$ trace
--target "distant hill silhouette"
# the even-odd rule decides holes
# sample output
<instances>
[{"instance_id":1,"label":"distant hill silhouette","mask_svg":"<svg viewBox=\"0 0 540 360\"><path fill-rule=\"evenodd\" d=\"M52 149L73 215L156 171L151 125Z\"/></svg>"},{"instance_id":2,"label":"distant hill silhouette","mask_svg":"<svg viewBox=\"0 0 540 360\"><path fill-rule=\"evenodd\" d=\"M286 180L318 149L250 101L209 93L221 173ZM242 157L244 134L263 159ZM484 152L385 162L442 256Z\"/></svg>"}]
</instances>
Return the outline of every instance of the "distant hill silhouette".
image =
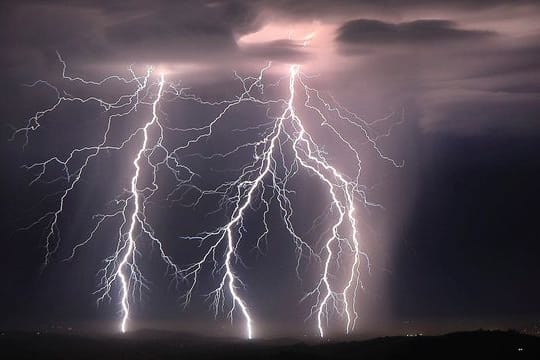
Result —
<instances>
[{"instance_id":1,"label":"distant hill silhouette","mask_svg":"<svg viewBox=\"0 0 540 360\"><path fill-rule=\"evenodd\" d=\"M254 341L242 341L238 339L218 339L190 334L164 331L142 330L121 336L83 336L70 334L5 332L0 335L0 353L3 359L162 359L297 359L431 359L540 359L540 338L511 331L480 331L453 333L439 336L385 337L362 341L317 343L307 344L287 339Z\"/></svg>"}]
</instances>

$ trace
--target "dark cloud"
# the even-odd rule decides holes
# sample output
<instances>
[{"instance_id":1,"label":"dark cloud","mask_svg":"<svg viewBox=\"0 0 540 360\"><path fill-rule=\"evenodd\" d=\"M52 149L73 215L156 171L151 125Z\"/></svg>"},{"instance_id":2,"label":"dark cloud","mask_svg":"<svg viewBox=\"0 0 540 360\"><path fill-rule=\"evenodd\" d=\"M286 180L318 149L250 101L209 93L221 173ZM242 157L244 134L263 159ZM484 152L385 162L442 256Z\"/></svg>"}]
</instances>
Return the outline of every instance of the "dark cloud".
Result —
<instances>
[{"instance_id":1,"label":"dark cloud","mask_svg":"<svg viewBox=\"0 0 540 360\"><path fill-rule=\"evenodd\" d=\"M373 19L359 19L348 21L338 28L335 39L342 54L350 57L357 67L362 64L360 69L354 69L371 82L366 88L382 91L385 97L401 97L420 110L417 116L420 128L427 132L439 132L459 134L480 134L484 132L503 131L510 133L522 132L528 129L533 132L538 131L537 121L540 111L538 106L539 88L536 84L540 75L538 43L538 36L523 31L527 36L517 36L508 32L527 28L530 19L522 19L522 24L512 23L511 28L503 21L516 21L511 18L503 19L501 10L489 13L493 22L438 20L420 20L398 23L391 23ZM484 23L497 31L484 30Z\"/></svg>"},{"instance_id":2,"label":"dark cloud","mask_svg":"<svg viewBox=\"0 0 540 360\"><path fill-rule=\"evenodd\" d=\"M220 21L218 14L211 12L205 15L197 5L187 9L163 10L154 11L125 20L104 29L105 37L109 46L117 53L133 55L146 58L155 59L188 58L194 54L204 55L205 52L228 52L233 50L236 46L233 29L227 21Z\"/></svg>"},{"instance_id":3,"label":"dark cloud","mask_svg":"<svg viewBox=\"0 0 540 360\"><path fill-rule=\"evenodd\" d=\"M279 12L281 16L296 18L320 19L321 17L332 18L345 16L350 17L367 16L390 17L405 13L412 13L424 10L447 11L458 11L468 13L474 11L484 12L494 9L508 10L519 7L534 7L538 12L538 1L532 0L518 0L510 2L503 0L479 0L475 1L463 0L448 1L444 0L386 0L382 1L362 0L335 0L331 1L323 0L255 0L249 1L261 8L269 8Z\"/></svg>"},{"instance_id":4,"label":"dark cloud","mask_svg":"<svg viewBox=\"0 0 540 360\"><path fill-rule=\"evenodd\" d=\"M256 30L258 26L258 14L253 7L246 3L235 1L224 3L216 3L201 1L182 1L180 2L170 2L152 7L143 8L129 17L115 19L116 23L105 27L104 32L113 45L131 47L150 46L151 49L155 45L177 47L192 44L212 49L235 48L235 35L247 33Z\"/></svg>"},{"instance_id":5,"label":"dark cloud","mask_svg":"<svg viewBox=\"0 0 540 360\"><path fill-rule=\"evenodd\" d=\"M393 96L403 92L422 101L433 101L433 96L425 97L425 92L452 86L454 91L472 89L484 94L503 92L538 94L534 80L539 74L537 36L522 39L505 33L506 28L497 29L497 23L511 19L516 12L532 16L540 9L537 3L523 0L510 3L503 1L386 1L382 3L369 1L278 0L274 1L166 0L151 1L133 0L120 2L51 0L46 3L34 0L9 1L0 14L0 64L5 71L2 75L5 84L28 82L59 69L55 51L60 51L75 73L91 67L98 73L100 66L155 63L193 63L203 65L203 71L210 75L210 67L226 72L252 63L259 66L267 60L303 62L310 59L309 51L293 41L271 36L256 43L239 43L239 37L259 30L267 23L280 20L282 26L295 25L297 21L316 19L325 25L338 26L336 41L341 55L349 55L350 64L323 69L325 73L340 72L346 75L335 74L333 82L351 82L351 89L362 78L372 78L370 92ZM323 49L315 56L324 59L334 49ZM434 110L439 103L423 102L423 106ZM429 20L428 13L434 18L442 17L447 20ZM401 19L417 19L406 22L395 22ZM536 114L524 111L527 118ZM436 119L450 119L438 115ZM424 47L429 51L418 51Z\"/></svg>"},{"instance_id":6,"label":"dark cloud","mask_svg":"<svg viewBox=\"0 0 540 360\"><path fill-rule=\"evenodd\" d=\"M375 16L373 20L355 20L342 25L338 38L341 42L369 44L393 44L407 41L421 43L481 38L488 36L488 32L458 28L452 21L422 20L399 24L383 23L379 18L394 17L420 9L434 11L450 8L449 17L456 9L466 11L490 11L501 8L531 7L531 12L535 11L534 2L523 0L514 2L510 5L502 1L395 1L389 0L382 3L346 0L331 1L281 0L274 1L260 0L184 0L180 1L164 0L153 1L131 0L122 2L53 0L46 3L34 0L7 1L1 16L0 34L1 42L0 49L5 55L1 62L5 65L19 66L23 63L55 58L54 54L57 49L73 62L79 61L94 62L114 61L120 63L147 61L186 61L208 62L218 56L222 59L236 59L240 56L259 58L266 55L283 59L297 60L305 55L285 43L268 42L259 44L247 51L239 51L237 40L239 36L259 30L266 22L276 18L316 19L323 21L344 21L362 14Z\"/></svg>"},{"instance_id":7,"label":"dark cloud","mask_svg":"<svg viewBox=\"0 0 540 360\"><path fill-rule=\"evenodd\" d=\"M14 49L18 50L16 54L2 60L17 67L21 62L28 62L23 53L32 51L39 57L52 58L57 49L73 62L81 61L92 62L119 62L160 61L205 60L210 55L228 56L237 51L236 38L241 35L256 30L261 23L257 9L248 2L238 1L221 2L203 1L174 1L162 0L153 2L139 1L131 1L113 4L108 2L60 1L51 1L46 4L35 1L12 2L6 6L2 19L0 40L2 52L6 54L13 54Z\"/></svg>"},{"instance_id":8,"label":"dark cloud","mask_svg":"<svg viewBox=\"0 0 540 360\"><path fill-rule=\"evenodd\" d=\"M444 42L470 40L475 40L487 37L494 34L488 31L466 30L458 28L454 22L446 20L420 20L396 24L388 23L382 21L366 19L349 20L338 29L337 41L348 44L386 45L407 44L430 44Z\"/></svg>"},{"instance_id":9,"label":"dark cloud","mask_svg":"<svg viewBox=\"0 0 540 360\"><path fill-rule=\"evenodd\" d=\"M305 60L309 56L306 51L305 47L300 43L290 40L278 40L262 43L247 45L243 47L242 52L246 56L270 60L277 59L277 60L284 59L291 61L299 62Z\"/></svg>"}]
</instances>

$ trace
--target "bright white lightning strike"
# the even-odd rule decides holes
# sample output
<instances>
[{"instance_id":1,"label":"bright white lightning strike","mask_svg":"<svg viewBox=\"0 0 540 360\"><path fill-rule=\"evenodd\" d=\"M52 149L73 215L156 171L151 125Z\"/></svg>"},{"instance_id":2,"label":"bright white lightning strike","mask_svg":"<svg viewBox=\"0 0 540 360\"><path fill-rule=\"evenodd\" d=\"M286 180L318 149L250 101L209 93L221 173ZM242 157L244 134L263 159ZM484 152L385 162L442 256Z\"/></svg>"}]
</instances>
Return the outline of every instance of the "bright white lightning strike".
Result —
<instances>
[{"instance_id":1,"label":"bright white lightning strike","mask_svg":"<svg viewBox=\"0 0 540 360\"><path fill-rule=\"evenodd\" d=\"M86 246L97 234L106 221L119 223L116 238L116 248L111 256L105 259L103 268L98 272L99 286L96 291L99 303L106 299L111 299L114 286L119 286L121 313L120 330L125 333L130 313L130 299L146 287L145 280L137 263L137 258L142 255L137 246L138 239L144 235L158 251L160 256L174 280L178 281L178 268L164 250L163 243L156 237L152 227L147 220L147 203L159 189L157 182L158 172L163 169L171 173L179 184L190 181L196 174L184 165L180 164L176 155L168 151L163 144L165 128L159 118L158 110L162 96L167 93L176 99L184 90L166 82L162 73L157 81L153 81L153 70L150 66L143 76L137 76L133 70L129 67L130 78L111 76L97 82L67 75L65 63L58 54L59 60L63 67L62 80L68 84L100 91L105 86L110 84L135 87L133 91L111 100L96 96L78 97L43 80L36 82L30 86L44 85L54 90L57 95L57 101L53 106L38 112L28 120L27 125L15 132L14 137L22 133L25 137L24 146L28 145L30 133L38 130L44 117L51 115L66 103L96 104L102 108L106 116L105 127L98 144L74 148L65 156L54 156L44 161L25 166L28 170L39 170L30 185L39 181L51 184L66 184L54 209L48 212L21 230L26 230L42 223L46 224L47 231L46 236L44 266L48 264L60 245L59 229L61 217L65 210L65 205L88 170L91 162L108 153L126 150L127 146L141 141L131 163L133 170L129 188L123 192L109 204L112 210L94 216L95 222L87 237L73 247L71 253L65 260L73 260L80 248ZM152 110L143 126L136 128L119 139L111 136L112 129L120 120L141 121L134 117L148 107ZM142 176L143 165L150 173L150 178ZM60 166L60 175L55 177L55 164ZM53 177L52 180L46 179L48 175Z\"/></svg>"},{"instance_id":2,"label":"bright white lightning strike","mask_svg":"<svg viewBox=\"0 0 540 360\"><path fill-rule=\"evenodd\" d=\"M119 221L115 250L99 273L98 302L111 298L111 292L115 286L119 286L121 313L120 330L126 332L130 316L130 301L147 284L136 261L142 252L139 248L143 236L156 246L173 279L187 283L184 299L185 306L189 303L202 271L210 264L212 275L220 274L218 284L208 293L216 316L229 303L227 313L231 320L236 311L243 317L245 335L251 339L254 335L253 309L244 296L246 286L237 265L243 263L238 244L249 240L259 251L270 230L267 219L275 203L297 254L296 272L299 279L302 260L313 259L320 265L320 278L302 300L314 299L308 317L316 317L317 331L322 338L333 310L343 319L346 334L353 330L359 315L356 308L358 291L362 288L361 264L365 263L367 272L371 271L369 259L361 244L357 227L356 203L366 206L380 206L367 200L367 188L360 183L362 163L360 153L340 130L340 126L349 126L360 131L364 141L378 157L396 166L402 166L383 154L378 145L379 138L390 134L394 123L383 134L375 135L367 122L335 102L325 100L319 91L309 86L298 65L289 66L287 96L267 100L263 78L270 65L263 68L257 76L242 77L235 73L243 92L229 100L209 101L185 93L185 89L165 81L163 73L155 82L152 68L148 68L144 76L138 76L130 69L131 78L110 76L97 83L66 75L66 64L59 58L63 66L63 80L83 86L100 88L111 81L135 87L133 91L109 101L97 96L77 97L44 81L39 81L31 86L46 85L56 92L58 100L53 106L37 113L14 135L23 134L27 146L29 133L40 128L40 120L58 110L62 104L70 102L98 104L105 111L108 119L101 139L97 144L75 148L66 156L56 156L25 167L38 172L31 184L38 181L67 184L60 194L58 206L25 228L45 223L47 228L45 266L57 251L60 243L59 226L65 204L87 170L89 164L105 152L124 150L128 144L138 144L136 153L129 162L132 173L128 189L112 202L112 210L95 216L96 221L87 238L75 245L68 259L73 259L77 251L95 237L105 221ZM204 196L216 196L220 198L218 211L230 211L227 222L218 228L185 239L197 241L204 250L200 258L185 266L176 265L168 255L147 219L147 203L158 191L158 176L161 168L173 175L178 185L166 197L173 202L177 193L187 189L196 191L198 195L191 206L198 206ZM315 243L297 234L293 224L294 211L290 181L303 168L325 187L329 201L327 215L332 221L329 230L321 233L323 245L318 249ZM230 112L249 104L267 108L269 122L236 130L242 132L257 131L262 134L257 140L246 142L224 153L200 154L184 154L194 145L214 135L215 127L222 123ZM205 160L223 159L243 151L249 151L252 161L242 166L238 177L207 191L193 182L200 176L179 161L181 157L197 156ZM190 128L172 128L164 126L160 119L159 108L164 96L218 109L218 115L206 125ZM323 146L317 143L304 125L300 109L314 115L309 121L315 120L335 137L334 141L356 159L355 174L345 174L332 165ZM115 121L132 118L143 108L151 108L143 125L130 132L119 141L109 136ZM245 219L257 206L262 206L263 233L255 236L246 231ZM163 142L166 132L188 134L187 140L173 149L167 149ZM53 165L60 165L61 175L50 180L44 178L54 171ZM143 166L150 174L150 179L143 175ZM313 38L309 36L304 39L304 45ZM346 281L336 281L340 274Z\"/></svg>"},{"instance_id":3,"label":"bright white lightning strike","mask_svg":"<svg viewBox=\"0 0 540 360\"><path fill-rule=\"evenodd\" d=\"M245 332L248 338L253 337L253 321L246 301L239 292L244 284L233 268L233 261L242 263L237 245L250 233L245 230L244 223L248 211L261 203L265 209L263 215L264 233L256 237L250 236L251 241L260 250L260 241L268 235L269 229L267 219L272 201L277 201L285 226L293 241L298 257L296 266L298 278L302 257L315 258L322 263L321 277L316 286L306 294L303 300L314 297L315 301L309 316L316 315L318 333L322 338L325 334L325 322L329 317L329 309L333 307L345 320L345 330L348 334L355 326L358 316L356 308L357 294L362 285L360 270L361 260L365 260L367 270L371 271L368 255L361 249L357 227L355 203L358 198L365 206L380 206L367 200L365 189L359 182L361 166L360 155L353 145L341 134L324 113L328 112L347 124L360 129L366 141L380 158L388 161L396 167L402 166L383 154L377 144L378 137L370 135L368 123L339 105L333 106L324 100L317 90L309 87L301 76L299 64L289 67L288 84L288 97L274 100L264 100L251 94L257 90L264 94L263 73L270 67L263 68L258 77L239 78L245 91L236 102L231 104L211 123L211 127L205 136L211 136L213 126L233 106L251 102L268 106L277 105L283 106L280 114L271 123L264 136L259 140L242 144L230 151L201 157L209 159L227 157L249 148L253 149L253 161L242 167L240 176L213 189L202 191L195 205L205 195L222 195L221 204L232 205L232 212L228 222L220 228L188 239L199 241L201 245L209 243L207 250L199 260L182 270L183 277L193 281L186 295L186 303L191 298L191 294L205 263L213 263L212 274L222 272L221 280L217 287L209 293L216 315L225 302L225 291L229 292L232 302L228 313L231 319L237 305L244 320ZM326 186L331 201L330 210L337 212L329 237L325 240L323 249L319 252L295 232L292 220L293 212L288 183L301 167L306 169ZM305 128L296 110L296 86L303 90L305 98L304 107L320 117L321 126L327 127L357 160L357 173L351 179L338 171L326 158L325 154ZM345 271L347 279L343 286L332 284L331 264L340 264L347 249L350 253L349 266ZM293 159L288 165L284 150L287 145L293 150ZM225 254L223 264L217 259L220 247ZM268 177L271 195L267 195L265 182ZM380 136L387 136L393 126ZM265 126L257 126L246 129L261 129ZM315 105L316 100L322 104L321 109Z\"/></svg>"},{"instance_id":4,"label":"bright white lightning strike","mask_svg":"<svg viewBox=\"0 0 540 360\"><path fill-rule=\"evenodd\" d=\"M152 105L152 118L143 128L143 141L140 149L137 154L136 158L134 159L133 164L136 170L131 180L131 193L133 198L134 208L131 215L130 224L128 232L127 247L118 267L117 274L120 279L122 288L121 302L123 314L121 325L121 331L125 333L129 314L129 275L124 272L125 268L130 266L135 263L134 256L136 247L135 232L137 224L142 224L140 217L140 198L138 184L140 169L139 163L148 145L148 131L158 120L157 107L162 95L164 84L164 75L161 74L156 97Z\"/></svg>"}]
</instances>

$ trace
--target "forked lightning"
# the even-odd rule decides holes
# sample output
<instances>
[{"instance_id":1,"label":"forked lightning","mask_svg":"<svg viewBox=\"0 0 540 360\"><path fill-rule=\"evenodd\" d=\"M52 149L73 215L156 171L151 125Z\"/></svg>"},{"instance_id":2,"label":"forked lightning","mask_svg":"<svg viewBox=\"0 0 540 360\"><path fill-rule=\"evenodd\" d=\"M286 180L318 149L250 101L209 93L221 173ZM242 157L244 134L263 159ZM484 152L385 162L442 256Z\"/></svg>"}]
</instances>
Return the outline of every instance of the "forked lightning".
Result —
<instances>
[{"instance_id":1,"label":"forked lightning","mask_svg":"<svg viewBox=\"0 0 540 360\"><path fill-rule=\"evenodd\" d=\"M320 268L317 280L304 296L303 302L311 301L307 315L314 318L319 336L324 337L332 314L342 318L346 334L354 329L359 315L357 309L359 291L363 288L362 277L371 271L370 262L359 232L357 206L380 206L367 200L366 187L361 184L362 157L354 142L340 129L345 128L357 131L371 150L381 159L397 167L402 165L384 154L379 145L379 137L388 135L396 123L391 123L381 135L372 130L373 126L308 84L310 78L301 72L299 65L290 65L288 75L275 83L265 85L265 74L272 68L270 63L255 76L234 75L241 85L241 93L227 100L210 101L187 93L186 89L166 80L164 74L157 74L150 66L142 76L129 68L130 77L110 76L96 82L67 75L66 63L60 58L63 82L97 91L112 83L132 90L112 100L97 96L77 97L46 81L38 81L30 86L44 85L56 92L57 100L52 106L33 115L24 127L15 132L14 137L23 136L28 147L30 134L38 130L43 120L61 109L66 102L100 106L106 114L102 135L95 145L76 147L65 156L57 155L25 167L36 174L30 184L40 181L64 184L55 207L23 229L43 224L46 228L44 265L48 264L60 246L60 220L67 202L87 172L91 162L99 160L104 153L124 150L136 143L137 152L129 157L130 185L112 201L110 210L96 215L87 237L73 247L68 260L74 259L79 249L91 241L106 222L118 221L115 250L105 261L99 273L98 302L111 298L113 289L118 289L121 314L120 329L127 332L131 303L147 284L137 260L144 255L140 243L145 239L156 246L173 279L185 284L184 305L189 303L204 270L219 278L214 288L207 293L216 316L223 308L231 319L236 312L242 317L246 336L251 339L255 333L253 313L256 306L246 300L247 286L242 278L240 265L249 254L241 254L240 244L246 241L260 251L271 230L268 218L273 211L279 214L297 255L296 272L300 278L303 260L314 260ZM173 175L177 183L166 200L174 199L181 189L195 190L197 196L190 206L198 206L204 197L216 196L220 199L217 211L226 214L227 221L223 225L194 236L185 236L183 241L196 241L202 250L201 255L188 265L175 265L148 220L149 202L157 193L160 173L162 169ZM326 219L329 231L321 231L322 245L312 238L295 230L294 193L290 180L303 169L323 186L327 194ZM215 135L215 128L222 123L231 128L229 114L250 104L266 108L266 119L247 128L234 130L260 136L224 152L207 154L189 152L193 146ZM251 160L240 165L238 176L215 187L206 188L195 180L203 178L182 162L181 157L197 156L204 160L213 161L246 152ZM209 121L201 118L202 127L169 128L162 123L160 108L165 97L169 100L178 99L217 109L217 115ZM325 148L308 129L316 123L332 136L331 141L355 159L353 172L344 173L334 164ZM144 115L144 122L119 140L110 136L114 123L123 119L138 123ZM262 218L263 232L256 234L246 231L246 218L258 210ZM164 144L164 138L181 132L185 137L175 140L178 146L169 149ZM268 98L267 93L286 93L283 97ZM285 79L288 86L283 89L279 86Z\"/></svg>"}]
</instances>

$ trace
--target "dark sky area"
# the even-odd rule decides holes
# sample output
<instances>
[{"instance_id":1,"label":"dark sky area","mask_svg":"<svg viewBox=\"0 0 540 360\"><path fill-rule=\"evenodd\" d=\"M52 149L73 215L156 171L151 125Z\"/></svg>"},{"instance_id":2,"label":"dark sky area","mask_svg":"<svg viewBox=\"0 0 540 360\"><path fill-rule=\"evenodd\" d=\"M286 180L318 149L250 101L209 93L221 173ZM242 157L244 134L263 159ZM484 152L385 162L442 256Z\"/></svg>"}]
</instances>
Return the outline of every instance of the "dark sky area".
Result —
<instances>
[{"instance_id":1,"label":"dark sky area","mask_svg":"<svg viewBox=\"0 0 540 360\"><path fill-rule=\"evenodd\" d=\"M1 167L0 208L3 249L0 253L0 328L72 327L83 330L115 331L119 315L117 298L96 307L96 273L115 245L106 242L116 232L114 225L108 226L70 262L62 261L91 229L92 217L129 184L132 148L100 157L69 202L60 222L61 246L49 265L42 269L46 226L39 225L27 231L18 231L52 209L61 186L43 182L29 185L33 173L20 167L55 156L65 156L75 146L97 140L103 125L99 107L70 103L42 120L42 127L30 134L28 146L23 149L24 137L9 138L31 115L53 104L56 96L49 88L22 86L40 79L61 84L62 67L55 52L59 52L68 65L68 73L96 80L113 73L126 75L129 64L138 72L151 64L201 96L215 99L232 98L240 88L232 73L255 74L271 60L270 81L286 76L288 64L300 64L303 72L314 76L309 83L364 118L372 120L388 116L396 126L379 143L385 154L406 164L398 169L366 152L362 181L369 186L368 197L383 207L360 210L359 229L373 265L371 275L365 274L365 289L359 293L357 334L444 331L468 328L527 328L540 323L540 240L538 231L540 195L540 6L537 1L427 1L298 0L178 1L37 1L3 1L0 7L0 163ZM247 286L245 295L252 307L260 336L316 334L314 320L308 319L309 305L300 302L317 268L306 264L303 282L296 279L294 250L276 213L270 218L271 230L264 256L246 246L245 267L239 266ZM210 277L202 279L189 307L180 307L181 290L171 285L155 252L141 262L150 283L132 307L134 326L171 328L224 335L241 335L236 316L233 325L221 314L215 319L202 295L213 286ZM187 264L198 250L180 238L223 224L224 215L206 216L217 204L211 200L192 210L166 201L153 204L151 221L175 262ZM295 224L309 243L320 237L308 230L314 218L325 210L320 186L306 173L294 178ZM247 134L231 136L230 129L264 123L265 110L249 106L234 115L234 125L221 125L214 138L193 149L205 154L230 150L229 145L248 140ZM206 108L172 102L162 106L171 124L189 127L216 114ZM218 183L231 174L223 171L251 159L249 152L236 158L206 162L185 158L200 169L206 184ZM348 158L340 155L334 140L324 146L343 172L353 168ZM253 212L246 226L260 232L260 218ZM123 90L115 85L104 89L103 97ZM331 139L321 130L314 130L319 140Z\"/></svg>"}]
</instances>

